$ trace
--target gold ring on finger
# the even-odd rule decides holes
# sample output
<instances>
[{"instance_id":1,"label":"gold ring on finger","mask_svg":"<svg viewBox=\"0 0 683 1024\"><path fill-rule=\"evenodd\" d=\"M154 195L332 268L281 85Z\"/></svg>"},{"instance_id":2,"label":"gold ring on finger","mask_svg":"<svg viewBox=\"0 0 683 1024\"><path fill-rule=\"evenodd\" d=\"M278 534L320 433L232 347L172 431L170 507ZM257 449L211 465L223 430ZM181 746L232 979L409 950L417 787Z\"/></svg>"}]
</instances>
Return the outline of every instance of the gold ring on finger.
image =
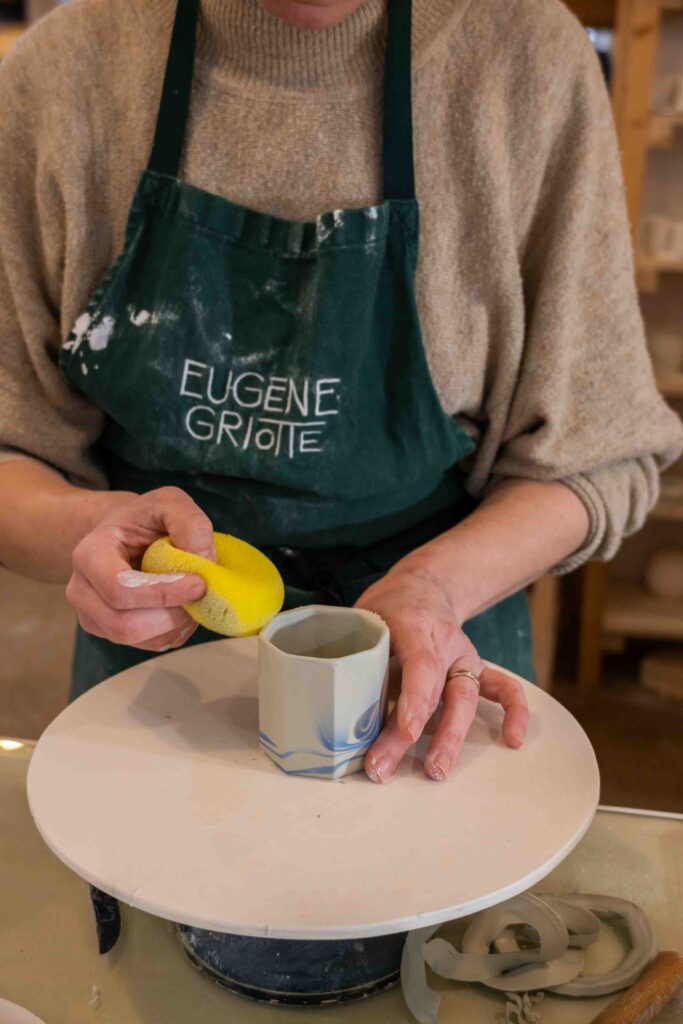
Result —
<instances>
[{"instance_id":1,"label":"gold ring on finger","mask_svg":"<svg viewBox=\"0 0 683 1024\"><path fill-rule=\"evenodd\" d=\"M468 670L456 670L449 673L449 678L465 677L473 681L477 687L477 690L480 691L480 687L481 685L479 677L474 673Z\"/></svg>"}]
</instances>

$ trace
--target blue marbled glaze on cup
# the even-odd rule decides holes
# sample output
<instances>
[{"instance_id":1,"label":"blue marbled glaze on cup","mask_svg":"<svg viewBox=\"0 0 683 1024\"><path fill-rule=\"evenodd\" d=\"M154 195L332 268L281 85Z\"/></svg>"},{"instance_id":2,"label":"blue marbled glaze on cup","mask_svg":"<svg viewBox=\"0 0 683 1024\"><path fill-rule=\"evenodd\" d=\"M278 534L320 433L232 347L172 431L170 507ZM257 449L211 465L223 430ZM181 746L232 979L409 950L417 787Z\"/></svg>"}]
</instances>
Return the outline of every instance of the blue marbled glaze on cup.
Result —
<instances>
[{"instance_id":1,"label":"blue marbled glaze on cup","mask_svg":"<svg viewBox=\"0 0 683 1024\"><path fill-rule=\"evenodd\" d=\"M381 729L385 712L389 649L389 632L383 620L373 613L362 610L322 606L306 606L277 615L259 635L259 694L260 740L263 749L282 770L290 774L333 779L361 770L365 754Z\"/></svg>"}]
</instances>

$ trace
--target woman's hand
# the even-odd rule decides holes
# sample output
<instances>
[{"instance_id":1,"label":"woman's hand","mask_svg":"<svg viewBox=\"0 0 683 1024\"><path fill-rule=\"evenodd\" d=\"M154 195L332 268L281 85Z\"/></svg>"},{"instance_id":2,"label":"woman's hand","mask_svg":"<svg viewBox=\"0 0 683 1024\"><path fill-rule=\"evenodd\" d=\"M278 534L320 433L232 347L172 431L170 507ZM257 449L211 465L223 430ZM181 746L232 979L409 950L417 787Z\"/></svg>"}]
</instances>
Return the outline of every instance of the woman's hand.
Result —
<instances>
[{"instance_id":1,"label":"woman's hand","mask_svg":"<svg viewBox=\"0 0 683 1024\"><path fill-rule=\"evenodd\" d=\"M205 592L205 584L198 576L180 573L155 575L139 572L137 568L147 547L159 537L168 534L175 546L215 561L215 549L211 522L186 493L176 487L165 487L141 496L134 495L105 510L92 530L86 534L73 551L73 571L66 589L67 598L77 611L81 626L89 633L117 643L157 652L182 645L196 628L196 624L181 606L201 598Z\"/></svg>"},{"instance_id":2,"label":"woman's hand","mask_svg":"<svg viewBox=\"0 0 683 1024\"><path fill-rule=\"evenodd\" d=\"M367 754L365 764L366 773L374 782L382 782L391 776L408 748L419 738L442 698L443 706L439 721L425 757L425 771L433 779L440 781L446 778L455 763L476 711L479 694L474 680L454 674L459 670L467 670L480 678L482 696L501 704L505 712L502 728L503 739L510 748L522 746L528 722L528 711L522 686L514 677L484 666L475 649L460 627L450 596L436 576L414 563L400 562L360 597L357 606L377 613L384 619L391 633L392 649L403 671L400 697L384 729Z\"/></svg>"}]
</instances>

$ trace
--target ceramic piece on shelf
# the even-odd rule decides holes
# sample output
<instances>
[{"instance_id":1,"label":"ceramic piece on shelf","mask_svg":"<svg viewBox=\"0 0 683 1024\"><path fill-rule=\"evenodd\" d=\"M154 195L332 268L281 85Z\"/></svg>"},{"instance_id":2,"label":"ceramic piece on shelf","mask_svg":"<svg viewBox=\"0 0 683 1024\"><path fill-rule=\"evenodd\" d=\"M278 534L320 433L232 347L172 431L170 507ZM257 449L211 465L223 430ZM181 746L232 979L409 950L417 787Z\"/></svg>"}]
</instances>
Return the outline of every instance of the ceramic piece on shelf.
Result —
<instances>
[{"instance_id":1,"label":"ceramic piece on shelf","mask_svg":"<svg viewBox=\"0 0 683 1024\"><path fill-rule=\"evenodd\" d=\"M673 112L679 113L683 113L683 74L679 74L673 77L670 87L668 108Z\"/></svg>"},{"instance_id":2,"label":"ceramic piece on shelf","mask_svg":"<svg viewBox=\"0 0 683 1024\"><path fill-rule=\"evenodd\" d=\"M677 261L683 259L683 220L661 215L651 215L643 218L640 231L640 239L641 249L648 255L656 259L664 261Z\"/></svg>"},{"instance_id":3,"label":"ceramic piece on shelf","mask_svg":"<svg viewBox=\"0 0 683 1024\"><path fill-rule=\"evenodd\" d=\"M362 769L364 756L380 730L384 716L389 650L389 631L380 616L364 610L321 606L308 606L280 613L259 634L259 718L261 747L286 773L333 780Z\"/></svg>"},{"instance_id":4,"label":"ceramic piece on shelf","mask_svg":"<svg viewBox=\"0 0 683 1024\"><path fill-rule=\"evenodd\" d=\"M671 218L660 215L650 215L643 218L641 224L641 247L646 254L659 259L675 259L676 255L674 222Z\"/></svg>"},{"instance_id":5,"label":"ceramic piece on shelf","mask_svg":"<svg viewBox=\"0 0 683 1024\"><path fill-rule=\"evenodd\" d=\"M675 599L683 598L683 548L663 548L653 553L647 563L645 571L645 582L648 589L651 593L659 597Z\"/></svg>"},{"instance_id":6,"label":"ceramic piece on shelf","mask_svg":"<svg viewBox=\"0 0 683 1024\"><path fill-rule=\"evenodd\" d=\"M660 373L675 373L680 371L683 365L683 336L673 331L660 329L652 332L648 339L648 344L655 370Z\"/></svg>"}]
</instances>

